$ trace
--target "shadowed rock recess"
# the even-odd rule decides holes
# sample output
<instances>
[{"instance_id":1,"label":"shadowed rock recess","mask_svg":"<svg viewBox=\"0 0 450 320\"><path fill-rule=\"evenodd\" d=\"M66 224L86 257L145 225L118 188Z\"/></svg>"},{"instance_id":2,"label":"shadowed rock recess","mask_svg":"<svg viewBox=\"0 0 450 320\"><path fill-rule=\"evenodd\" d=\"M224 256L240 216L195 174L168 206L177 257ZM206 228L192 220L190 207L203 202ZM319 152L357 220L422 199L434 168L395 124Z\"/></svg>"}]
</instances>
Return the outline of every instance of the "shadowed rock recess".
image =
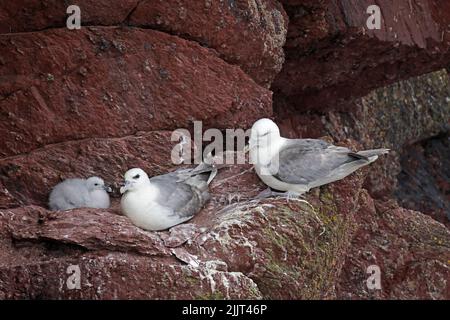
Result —
<instances>
[{"instance_id":1,"label":"shadowed rock recess","mask_svg":"<svg viewBox=\"0 0 450 320\"><path fill-rule=\"evenodd\" d=\"M436 0L377 0L383 17L381 30L366 30L367 6L374 1L346 0L322 0L150 1L144 0L106 1L80 0L82 29L66 30L66 3L58 0L0 2L0 226L0 299L437 299L450 299L450 189L449 156L450 82L446 68L450 67L450 3ZM78 209L67 212L50 212L46 201L52 186L66 178L98 175L117 188L126 169L140 167L153 176L178 168L171 161L172 131L178 128L192 129L194 120L203 122L203 129L249 128L256 119L273 116L285 137L322 137L353 149L384 147L392 149L388 156L338 182L311 191L306 197L307 202L276 198L256 201L254 197L265 188L249 164L225 166L211 184L212 199L192 221L161 232L148 232L138 228L119 212L119 195L115 193L109 210ZM369 289L367 267L377 265L381 272L381 289ZM80 283L70 282L79 270Z\"/></svg>"}]
</instances>

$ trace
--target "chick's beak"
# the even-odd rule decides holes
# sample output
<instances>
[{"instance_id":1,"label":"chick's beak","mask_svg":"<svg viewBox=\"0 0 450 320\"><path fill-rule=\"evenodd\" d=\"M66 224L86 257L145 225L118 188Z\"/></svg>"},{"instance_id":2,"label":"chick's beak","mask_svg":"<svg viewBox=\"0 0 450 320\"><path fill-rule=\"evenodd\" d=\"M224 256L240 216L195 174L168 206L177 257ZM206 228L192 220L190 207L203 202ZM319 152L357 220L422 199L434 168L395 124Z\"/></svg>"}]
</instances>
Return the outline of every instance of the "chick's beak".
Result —
<instances>
[{"instance_id":1,"label":"chick's beak","mask_svg":"<svg viewBox=\"0 0 450 320\"><path fill-rule=\"evenodd\" d=\"M110 186L105 184L104 189L106 192L111 193L113 191L111 187Z\"/></svg>"}]
</instances>

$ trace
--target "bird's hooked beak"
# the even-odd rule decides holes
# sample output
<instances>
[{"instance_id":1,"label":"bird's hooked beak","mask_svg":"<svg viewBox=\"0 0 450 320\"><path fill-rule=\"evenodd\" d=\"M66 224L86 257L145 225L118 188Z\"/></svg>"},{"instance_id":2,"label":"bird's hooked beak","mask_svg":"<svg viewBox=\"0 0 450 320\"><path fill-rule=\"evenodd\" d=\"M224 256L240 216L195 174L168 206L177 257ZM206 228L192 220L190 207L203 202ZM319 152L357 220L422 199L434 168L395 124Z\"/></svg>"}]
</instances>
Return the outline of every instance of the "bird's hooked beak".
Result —
<instances>
[{"instance_id":1,"label":"bird's hooked beak","mask_svg":"<svg viewBox=\"0 0 450 320\"><path fill-rule=\"evenodd\" d=\"M132 184L132 182L128 180L127 179L120 189L120 193L123 194L128 191Z\"/></svg>"},{"instance_id":2,"label":"bird's hooked beak","mask_svg":"<svg viewBox=\"0 0 450 320\"><path fill-rule=\"evenodd\" d=\"M104 187L103 187L106 192L111 193L113 191L111 187L109 185L105 184Z\"/></svg>"}]
</instances>

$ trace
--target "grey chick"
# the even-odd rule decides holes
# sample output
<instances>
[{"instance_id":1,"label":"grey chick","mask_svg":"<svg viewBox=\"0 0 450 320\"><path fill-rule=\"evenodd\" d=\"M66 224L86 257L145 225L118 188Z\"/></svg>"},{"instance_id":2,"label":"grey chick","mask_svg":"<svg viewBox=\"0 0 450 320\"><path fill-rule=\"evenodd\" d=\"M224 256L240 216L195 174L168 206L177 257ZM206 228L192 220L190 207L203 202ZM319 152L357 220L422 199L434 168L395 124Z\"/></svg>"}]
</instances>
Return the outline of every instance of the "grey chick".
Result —
<instances>
[{"instance_id":1,"label":"grey chick","mask_svg":"<svg viewBox=\"0 0 450 320\"><path fill-rule=\"evenodd\" d=\"M70 210L70 209L86 207L93 208L109 208L110 204L110 199L107 192L111 192L111 188L105 185L103 179L94 176L87 179L80 179L76 178L72 179L68 179L56 185L51 192L49 198L49 206L51 210Z\"/></svg>"}]
</instances>

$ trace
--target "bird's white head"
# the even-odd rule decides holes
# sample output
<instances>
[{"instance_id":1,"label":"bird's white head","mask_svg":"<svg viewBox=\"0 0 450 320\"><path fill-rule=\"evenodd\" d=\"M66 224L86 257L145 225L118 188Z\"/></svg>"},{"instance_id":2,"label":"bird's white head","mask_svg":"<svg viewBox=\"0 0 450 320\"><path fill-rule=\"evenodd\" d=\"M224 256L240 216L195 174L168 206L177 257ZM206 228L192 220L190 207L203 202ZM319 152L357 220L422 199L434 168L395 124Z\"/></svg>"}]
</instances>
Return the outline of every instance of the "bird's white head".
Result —
<instances>
[{"instance_id":1,"label":"bird's white head","mask_svg":"<svg viewBox=\"0 0 450 320\"><path fill-rule=\"evenodd\" d=\"M278 162L276 160L279 151L285 139L280 136L280 131L277 125L271 119L264 118L255 122L252 126L249 143L249 149L250 163L254 164L258 172L259 168L271 166L275 166L274 168L270 167L273 172L277 171L276 167Z\"/></svg>"},{"instance_id":2,"label":"bird's white head","mask_svg":"<svg viewBox=\"0 0 450 320\"><path fill-rule=\"evenodd\" d=\"M143 186L149 185L150 181L148 176L142 169L138 168L134 168L127 171L124 176L125 180L124 187L123 185L120 189L121 194L123 194L128 191L132 191L138 189Z\"/></svg>"},{"instance_id":3,"label":"bird's white head","mask_svg":"<svg viewBox=\"0 0 450 320\"><path fill-rule=\"evenodd\" d=\"M256 121L253 125L251 131L249 145L250 143L250 149L270 146L270 144L276 142L280 137L280 131L277 125L271 119L263 118Z\"/></svg>"},{"instance_id":4,"label":"bird's white head","mask_svg":"<svg viewBox=\"0 0 450 320\"><path fill-rule=\"evenodd\" d=\"M88 189L90 192L98 190L104 190L108 192L111 192L111 188L105 184L103 179L102 179L98 177L94 176L89 178L86 180L86 185Z\"/></svg>"}]
</instances>

